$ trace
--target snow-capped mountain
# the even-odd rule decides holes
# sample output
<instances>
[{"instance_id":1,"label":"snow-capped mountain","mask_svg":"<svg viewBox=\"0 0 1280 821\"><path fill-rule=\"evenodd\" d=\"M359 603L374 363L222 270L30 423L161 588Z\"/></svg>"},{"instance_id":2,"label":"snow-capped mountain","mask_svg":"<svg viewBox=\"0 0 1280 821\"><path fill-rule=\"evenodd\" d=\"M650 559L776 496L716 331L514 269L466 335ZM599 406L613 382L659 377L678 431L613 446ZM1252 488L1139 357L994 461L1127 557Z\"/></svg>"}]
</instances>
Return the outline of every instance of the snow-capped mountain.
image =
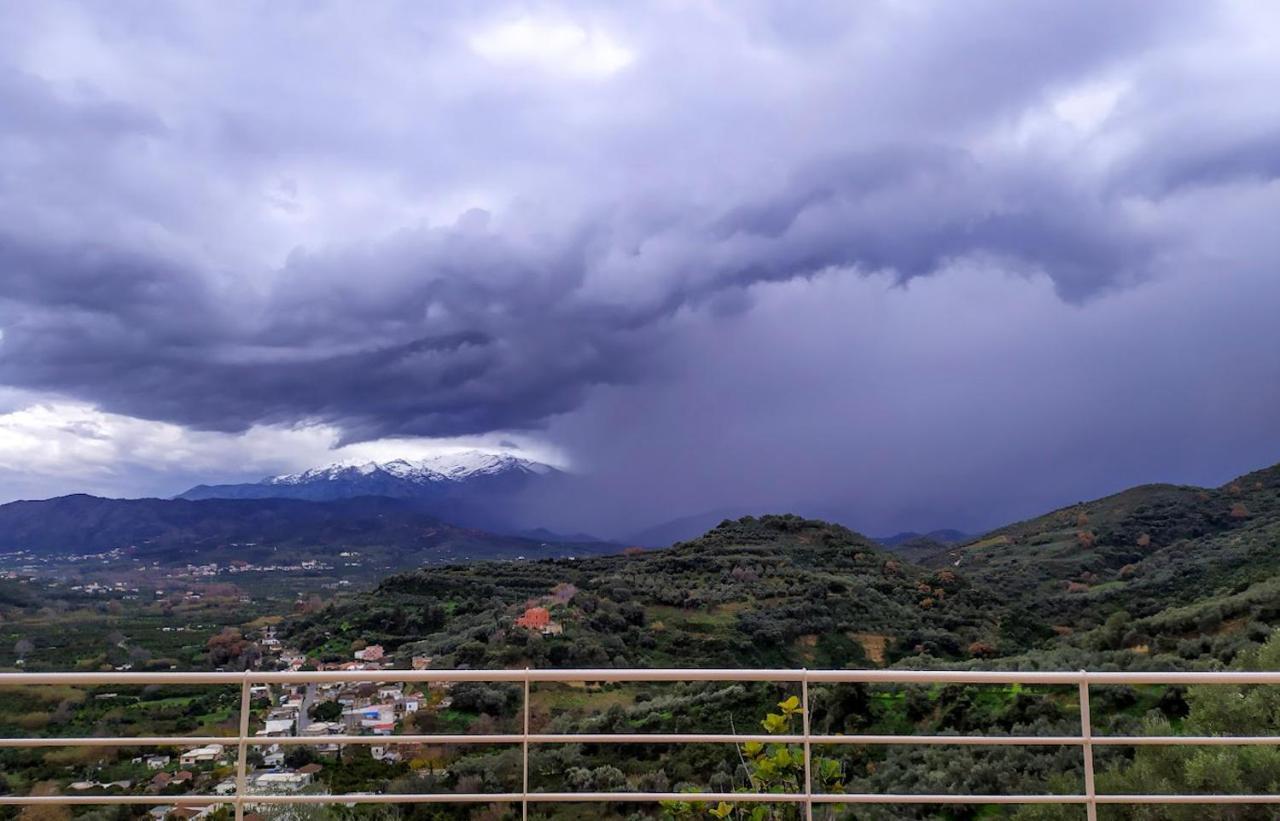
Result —
<instances>
[{"instance_id":1,"label":"snow-capped mountain","mask_svg":"<svg viewBox=\"0 0 1280 821\"><path fill-rule=\"evenodd\" d=\"M177 497L192 500L219 498L295 498L313 501L327 501L364 496L382 496L416 500L425 509L448 522L491 529L510 529L517 517L512 514L517 497L539 483L556 481L566 475L549 465L505 454L468 451L410 461L401 459L384 462L338 463L297 473L268 477L255 483L195 486Z\"/></svg>"},{"instance_id":2,"label":"snow-capped mountain","mask_svg":"<svg viewBox=\"0 0 1280 821\"><path fill-rule=\"evenodd\" d=\"M554 472L554 468L544 464L503 454L493 454L480 451L467 451L459 453L444 454L417 461L399 459L386 462L340 462L298 473L269 477L261 482L270 485L300 485L314 482L349 481L382 473L410 482L428 484L442 482L465 482L480 477L490 477L506 475L544 475Z\"/></svg>"}]
</instances>

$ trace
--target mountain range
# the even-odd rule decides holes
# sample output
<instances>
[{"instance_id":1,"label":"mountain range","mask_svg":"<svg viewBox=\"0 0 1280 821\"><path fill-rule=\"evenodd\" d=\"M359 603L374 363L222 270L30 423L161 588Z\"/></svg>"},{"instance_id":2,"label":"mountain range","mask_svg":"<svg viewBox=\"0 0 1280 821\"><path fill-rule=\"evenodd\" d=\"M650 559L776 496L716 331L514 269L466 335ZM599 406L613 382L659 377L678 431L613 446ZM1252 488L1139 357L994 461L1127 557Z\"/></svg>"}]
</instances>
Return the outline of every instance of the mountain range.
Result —
<instances>
[{"instance_id":1,"label":"mountain range","mask_svg":"<svg viewBox=\"0 0 1280 821\"><path fill-rule=\"evenodd\" d=\"M255 483L198 485L176 496L181 500L229 499L294 499L319 502L374 496L413 500L416 508L454 524L502 532L514 532L520 529L515 509L520 496L537 485L544 486L569 479L565 473L549 465L504 454L493 454L473 450L412 461L400 459L383 462L338 463L297 473L267 477Z\"/></svg>"},{"instance_id":2,"label":"mountain range","mask_svg":"<svg viewBox=\"0 0 1280 821\"><path fill-rule=\"evenodd\" d=\"M21 551L48 556L100 553L119 549L142 561L175 564L238 560L254 563L277 562L283 558L322 559L353 548L384 567L396 569L449 560L585 555L615 552L622 548L612 543L560 539L551 534L528 538L462 527L440 520L413 500L376 496L366 496L320 502L281 498L249 499L108 499L79 494L38 501L22 501L0 505L0 552Z\"/></svg>"},{"instance_id":3,"label":"mountain range","mask_svg":"<svg viewBox=\"0 0 1280 821\"><path fill-rule=\"evenodd\" d=\"M522 493L547 483L570 481L568 474L544 464L507 455L470 452L423 460L341 464L234 485L200 485L172 499L104 499L83 495L0 505L0 552L23 550L46 555L71 555L123 549L164 562L233 556L250 560L256 551L327 554L347 548L375 549L386 555L386 567L402 568L439 560L606 554L620 551L628 543L660 548L682 541L690 529L708 530L732 516L717 512L672 521L621 543L516 526L513 513ZM906 561L964 572L969 578L1010 589L1012 578L1026 605L1068 611L1131 594L1150 583L1143 610L1153 607L1163 594L1190 600L1201 584L1214 583L1233 589L1279 572L1280 470L1279 466L1246 475L1218 488L1150 484L1009 525L975 538L955 531L907 532L874 540ZM1200 575L1169 576L1186 566L1185 545L1194 540L1231 567L1220 571L1199 556Z\"/></svg>"}]
</instances>

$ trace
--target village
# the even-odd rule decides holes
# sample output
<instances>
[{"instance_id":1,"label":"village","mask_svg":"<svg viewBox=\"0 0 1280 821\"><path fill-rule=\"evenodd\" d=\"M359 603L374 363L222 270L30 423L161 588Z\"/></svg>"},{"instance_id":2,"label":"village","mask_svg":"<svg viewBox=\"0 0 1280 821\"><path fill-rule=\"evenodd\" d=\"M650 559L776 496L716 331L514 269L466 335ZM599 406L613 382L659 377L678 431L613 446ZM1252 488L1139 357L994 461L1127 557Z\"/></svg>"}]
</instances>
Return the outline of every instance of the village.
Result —
<instances>
[{"instance_id":1,"label":"village","mask_svg":"<svg viewBox=\"0 0 1280 821\"><path fill-rule=\"evenodd\" d=\"M255 668L295 672L310 670L370 673L370 681L354 681L250 686L249 695L252 710L250 729L257 742L248 745L245 789L249 794L272 795L299 793L330 795L320 776L324 770L323 757L342 757L344 736L371 736L387 739L359 743L372 760L385 763L412 761L440 776L448 771L436 766L430 744L398 742L396 735L414 735L421 714L437 714L452 707L453 682L404 683L394 681L395 662L380 644L364 644L351 652L350 660L315 664L297 650L283 645L273 626L263 627L257 642L263 653ZM231 796L237 792L236 758L238 751L234 738L224 743L209 743L170 754L154 754L132 760L152 772L144 789L157 796L204 794ZM511 624L547 636L563 634L563 625L553 620L547 607L530 605ZM155 819L199 819L213 814L218 805L184 805L177 801L158 805L148 813ZM71 792L114 792L136 788L133 781L78 781L69 785ZM432 657L417 655L408 658L410 670L430 670ZM285 742L286 738L311 738L313 743ZM246 803L247 810L266 810Z\"/></svg>"},{"instance_id":2,"label":"village","mask_svg":"<svg viewBox=\"0 0 1280 821\"><path fill-rule=\"evenodd\" d=\"M131 549L116 548L111 550L93 553L38 554L24 550L0 553L0 577L15 580L33 576L48 578L64 575L58 571L73 567L78 575L97 570L110 570L117 578L122 571L144 573L153 580L202 580L248 573L281 573L310 574L333 571L337 568L358 569L365 565L358 551L343 551L335 557L336 561L317 559L301 559L291 562L276 562L257 563L242 559L175 565L155 559L148 561L139 559ZM131 587L117 579L104 583L100 580L68 588L80 592L137 592L137 587ZM253 547L248 543L231 547Z\"/></svg>"}]
</instances>

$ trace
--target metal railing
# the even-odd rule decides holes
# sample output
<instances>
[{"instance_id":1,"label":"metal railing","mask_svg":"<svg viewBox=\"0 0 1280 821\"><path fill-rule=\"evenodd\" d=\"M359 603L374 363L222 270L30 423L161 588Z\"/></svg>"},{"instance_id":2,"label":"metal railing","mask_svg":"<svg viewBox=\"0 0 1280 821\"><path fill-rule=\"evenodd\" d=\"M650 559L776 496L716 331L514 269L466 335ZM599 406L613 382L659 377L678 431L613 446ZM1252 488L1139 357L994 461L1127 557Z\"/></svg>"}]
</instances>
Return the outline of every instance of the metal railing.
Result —
<instances>
[{"instance_id":1,"label":"metal railing","mask_svg":"<svg viewBox=\"0 0 1280 821\"><path fill-rule=\"evenodd\" d=\"M44 747L236 745L238 751L234 795L0 795L0 804L170 804L189 807L231 804L240 820L247 805L390 803L520 804L525 819L530 804L582 802L639 803L678 801L796 804L811 818L814 805L849 804L1042 804L1083 805L1091 821L1102 804L1280 804L1280 794L1101 794L1096 791L1092 750L1100 746L1139 746L1280 745L1280 736L1100 736L1092 734L1089 703L1090 685L1219 684L1280 684L1280 672L1015 672L872 670L687 669L503 670L385 670L358 671L207 673L0 673L0 685L152 685L175 684L240 685L238 736L92 737L0 738L0 748ZM518 733L396 735L249 736L252 685L328 683L336 682L446 683L450 682L523 683L522 731ZM535 733L530 731L530 686L542 682L696 682L789 682L801 685L802 732L798 734L646 733ZM811 734L809 720L809 684L848 684L881 684L1076 685L1079 693L1080 734L1059 736L856 734ZM247 752L253 745L430 744L521 746L522 780L520 792L493 793L347 794L254 794L247 791ZM803 745L804 790L796 792L537 792L529 789L529 746L573 743L656 744L741 744L752 742ZM814 792L810 768L811 747L840 745L1080 746L1083 758L1084 792L1076 794L1017 794L1013 795L838 793Z\"/></svg>"}]
</instances>

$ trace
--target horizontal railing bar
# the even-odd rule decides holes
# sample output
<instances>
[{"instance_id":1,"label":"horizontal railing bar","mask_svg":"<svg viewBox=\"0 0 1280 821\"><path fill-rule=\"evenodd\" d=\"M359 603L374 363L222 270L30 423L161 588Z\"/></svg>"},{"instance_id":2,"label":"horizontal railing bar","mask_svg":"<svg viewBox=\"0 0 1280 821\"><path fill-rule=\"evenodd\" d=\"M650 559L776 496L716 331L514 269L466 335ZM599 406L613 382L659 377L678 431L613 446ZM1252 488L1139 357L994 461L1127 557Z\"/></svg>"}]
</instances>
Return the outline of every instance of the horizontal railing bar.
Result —
<instances>
[{"instance_id":1,"label":"horizontal railing bar","mask_svg":"<svg viewBox=\"0 0 1280 821\"><path fill-rule=\"evenodd\" d=\"M694 681L790 682L807 680L813 683L959 683L982 684L1175 684L1280 684L1280 671L1170 672L1112 672L921 670L875 669L845 670L710 669L601 669L475 670L401 670L395 669L328 671L168 672L100 672L0 673L0 686L55 684L115 685L132 684L243 684L354 682L530 682L671 682Z\"/></svg>"},{"instance_id":2,"label":"horizontal railing bar","mask_svg":"<svg viewBox=\"0 0 1280 821\"><path fill-rule=\"evenodd\" d=\"M1161 805L1184 804L1275 804L1280 803L1280 794L1260 794L1256 795L1238 794L1166 795L1150 794L1099 794L1095 797L1098 803L1117 804L1152 804Z\"/></svg>"},{"instance_id":3,"label":"horizontal railing bar","mask_svg":"<svg viewBox=\"0 0 1280 821\"><path fill-rule=\"evenodd\" d=\"M414 803L512 803L519 802L524 798L522 793L433 793L429 794L345 794L327 795L305 794L277 794L261 795L245 794L244 804L345 804L356 803L379 804Z\"/></svg>"},{"instance_id":4,"label":"horizontal railing bar","mask_svg":"<svg viewBox=\"0 0 1280 821\"><path fill-rule=\"evenodd\" d=\"M245 803L275 803L279 804L314 803L422 803L426 802L487 803L515 802L527 799L531 803L634 802L687 801L709 802L734 801L746 803L800 803L806 799L802 793L655 793L605 792L557 793L530 792L499 794L451 794L445 793L390 795L386 794L330 795L283 794L279 795L245 795Z\"/></svg>"},{"instance_id":5,"label":"horizontal railing bar","mask_svg":"<svg viewBox=\"0 0 1280 821\"><path fill-rule=\"evenodd\" d=\"M522 742L523 736L519 734L429 734L425 735L328 735L306 736L282 736L278 737L256 736L247 738L246 743L252 746L271 746L275 745L290 746L362 744L373 745L430 744L494 744L514 744Z\"/></svg>"},{"instance_id":6,"label":"horizontal railing bar","mask_svg":"<svg viewBox=\"0 0 1280 821\"><path fill-rule=\"evenodd\" d=\"M459 745L514 744L524 742L523 734L407 734L393 735L254 736L245 739L249 746L305 746L359 744L371 745L446 744ZM550 744L592 743L599 744L734 744L755 742L765 744L798 744L803 742L803 735L733 734L665 734L661 733L545 734L532 733L528 736L529 743ZM900 734L896 735L812 735L809 740L816 745L896 745L1039 746L1068 746L1081 744L1081 738L1072 736L969 736ZM97 747L114 746L137 747L172 747L238 743L238 737L211 736L204 737L78 737L0 738L0 747ZM1280 744L1280 738L1272 738L1269 743ZM1139 744L1149 737L1138 737ZM1117 737L1116 742L1121 744L1125 739Z\"/></svg>"},{"instance_id":7,"label":"horizontal railing bar","mask_svg":"<svg viewBox=\"0 0 1280 821\"><path fill-rule=\"evenodd\" d=\"M368 744L522 744L526 737L522 734L450 734L394 735L347 735L254 737L246 740L251 745L266 746L275 745ZM529 743L561 744L565 743L674 744L685 743L694 744L741 743L755 742L764 743L800 743L804 737L797 735L772 735L762 734L744 735L722 734L532 734L528 736Z\"/></svg>"},{"instance_id":8,"label":"horizontal railing bar","mask_svg":"<svg viewBox=\"0 0 1280 821\"><path fill-rule=\"evenodd\" d=\"M915 735L907 734L849 735L812 735L809 740L815 745L1078 746L1084 742L1080 736ZM333 735L299 736L256 736L245 739L249 746L300 746L333 744L400 745L411 744L492 745L521 743L525 738L521 733L505 734ZM724 744L751 743L797 744L803 742L802 735L732 734L669 734L657 733L625 734L535 734L528 736L529 743L550 744L592 743L597 744ZM0 748L43 747L183 747L239 743L237 736L161 737L54 737L0 738ZM1117 746L1280 746L1280 736L1092 736L1094 745Z\"/></svg>"},{"instance_id":9,"label":"horizontal railing bar","mask_svg":"<svg viewBox=\"0 0 1280 821\"><path fill-rule=\"evenodd\" d=\"M239 741L237 736L165 737L96 737L42 737L14 738L0 737L0 748L43 747L168 747L189 747L213 744L233 745Z\"/></svg>"},{"instance_id":10,"label":"horizontal railing bar","mask_svg":"<svg viewBox=\"0 0 1280 821\"><path fill-rule=\"evenodd\" d=\"M530 792L526 795L520 793L490 794L481 793L463 794L435 793L431 794L245 795L245 803L422 803L426 802L457 803L497 803L527 800L531 803L639 802L686 801L694 802L803 803L808 797L803 793L719 793L707 792L677 793L605 792L557 793ZM865 794L813 793L812 800L816 803L841 804L1081 804L1087 802L1087 796L1075 794L969 795L933 794ZM1097 795L1099 803L1122 804L1203 804L1207 803L1254 804L1280 803L1280 795Z\"/></svg>"},{"instance_id":11,"label":"horizontal railing bar","mask_svg":"<svg viewBox=\"0 0 1280 821\"><path fill-rule=\"evenodd\" d=\"M115 685L130 684L209 684L240 685L244 680L244 673L204 672L113 672L79 673L54 672L46 673L25 673L0 673L0 686L42 685L57 684Z\"/></svg>"},{"instance_id":12,"label":"horizontal railing bar","mask_svg":"<svg viewBox=\"0 0 1280 821\"><path fill-rule=\"evenodd\" d=\"M1123 746L1258 746L1273 745L1280 746L1280 736L1093 736L1091 740L1094 745Z\"/></svg>"},{"instance_id":13,"label":"horizontal railing bar","mask_svg":"<svg viewBox=\"0 0 1280 821\"><path fill-rule=\"evenodd\" d=\"M29 805L52 804L57 805L114 804L173 804L181 806L225 804L234 803L234 796L192 795L114 795L80 796L50 795L32 796L0 795L0 805Z\"/></svg>"},{"instance_id":14,"label":"horizontal railing bar","mask_svg":"<svg viewBox=\"0 0 1280 821\"><path fill-rule=\"evenodd\" d=\"M813 745L947 745L970 746L1079 746L1084 743L1080 736L1005 736L983 735L926 735L888 734L882 735L814 735L809 738Z\"/></svg>"},{"instance_id":15,"label":"horizontal railing bar","mask_svg":"<svg viewBox=\"0 0 1280 821\"><path fill-rule=\"evenodd\" d=\"M807 676L810 683L958 683L985 684L1078 684L1081 680L1081 672L1059 671L968 671L950 670L944 671L881 669L862 669L858 670L809 670Z\"/></svg>"},{"instance_id":16,"label":"horizontal railing bar","mask_svg":"<svg viewBox=\"0 0 1280 821\"><path fill-rule=\"evenodd\" d=\"M1083 740L1076 736L975 736L890 734L886 735L809 735L809 741L814 745L894 745L898 744L996 746L1079 746ZM665 744L728 743L799 744L805 740L803 735L673 734L529 734L530 743L661 743Z\"/></svg>"},{"instance_id":17,"label":"horizontal railing bar","mask_svg":"<svg viewBox=\"0 0 1280 821\"><path fill-rule=\"evenodd\" d=\"M1043 795L1033 794L1011 795L960 795L938 794L835 794L814 793L812 798L815 803L842 804L1081 804L1086 803L1087 797L1083 795Z\"/></svg>"},{"instance_id":18,"label":"horizontal railing bar","mask_svg":"<svg viewBox=\"0 0 1280 821\"><path fill-rule=\"evenodd\" d=\"M778 803L803 803L810 799L815 803L844 804L1062 804L1084 803L1085 797L1076 795L968 795L888 794L758 793L529 793L529 802L552 803L597 802L658 802L662 801Z\"/></svg>"},{"instance_id":19,"label":"horizontal railing bar","mask_svg":"<svg viewBox=\"0 0 1280 821\"><path fill-rule=\"evenodd\" d=\"M508 734L328 735L302 736L256 736L245 738L249 746L305 746L359 744L371 745L448 744L497 745L523 743L524 735ZM798 744L803 742L803 735L733 734L666 734L662 733L544 734L533 733L528 736L529 743L550 744L592 743L597 744L736 744L755 742L765 744ZM989 746L1069 746L1082 744L1081 738L1073 736L977 736L891 734L887 735L812 735L809 740L816 745L942 745ZM100 747L113 746L136 747L175 747L238 743L238 737L210 736L206 737L68 737L0 738L0 747ZM1161 742L1147 740L1161 737L1114 737L1114 744ZM1247 739L1239 743L1280 744L1280 737L1264 737L1270 740ZM1228 743L1230 737L1211 737L1206 743Z\"/></svg>"},{"instance_id":20,"label":"horizontal railing bar","mask_svg":"<svg viewBox=\"0 0 1280 821\"><path fill-rule=\"evenodd\" d=\"M247 680L252 684L292 683L359 682L520 682L527 680L537 682L604 682L761 681L801 681L805 674L802 670L768 669L645 669L600 669L470 670L408 670L394 669L327 671L278 671L162 673L105 672L93 673L0 673L0 685L71 684L135 684L192 683L238 685Z\"/></svg>"},{"instance_id":21,"label":"horizontal railing bar","mask_svg":"<svg viewBox=\"0 0 1280 821\"><path fill-rule=\"evenodd\" d=\"M531 803L568 803L607 802L611 803L683 801L695 802L786 803L803 803L809 797L802 793L736 793L710 792L676 793L609 792L555 793L530 792L526 795L521 793L341 794L245 794L244 804L344 804L447 803L511 803L527 799ZM974 795L898 794L830 794L814 793L811 798L815 803L848 804L1067 804L1083 803L1085 797L1077 795ZM0 805L173 804L179 806L204 806L235 803L235 796L209 796L191 795L169 796L147 795L71 796L8 796L0 796ZM1139 796L1135 803L1163 803L1149 799L1163 797ZM1173 801L1167 803L1193 803L1188 801Z\"/></svg>"},{"instance_id":22,"label":"horizontal railing bar","mask_svg":"<svg viewBox=\"0 0 1280 821\"><path fill-rule=\"evenodd\" d=\"M1217 671L1213 672L1089 672L1083 673L1084 680L1093 685L1134 684L1280 684L1280 671Z\"/></svg>"},{"instance_id":23,"label":"horizontal railing bar","mask_svg":"<svg viewBox=\"0 0 1280 821\"><path fill-rule=\"evenodd\" d=\"M803 735L731 734L677 734L645 733L615 734L611 733L595 734L542 734L532 733L528 736L530 743L558 744L585 743L608 744L612 743L627 744L721 744L725 743L798 744L803 742Z\"/></svg>"},{"instance_id":24,"label":"horizontal railing bar","mask_svg":"<svg viewBox=\"0 0 1280 821\"><path fill-rule=\"evenodd\" d=\"M244 803L260 804L512 803L525 799L523 793L475 793L381 794L356 793L350 794L245 794ZM554 793L529 792L526 797L530 803L635 802L687 801L693 802L802 803L808 797L802 793L717 793L711 792L677 793L606 792ZM839 804L1080 804L1086 802L1086 796L1074 794L995 795L814 793L811 799L816 803ZM187 806L203 806L235 803L235 796L185 795L150 795L57 796L26 796L0 795L0 805L93 805L144 804ZM1280 794L1205 794L1199 795L1158 794L1097 794L1097 803L1164 805L1187 804L1279 804Z\"/></svg>"}]
</instances>

